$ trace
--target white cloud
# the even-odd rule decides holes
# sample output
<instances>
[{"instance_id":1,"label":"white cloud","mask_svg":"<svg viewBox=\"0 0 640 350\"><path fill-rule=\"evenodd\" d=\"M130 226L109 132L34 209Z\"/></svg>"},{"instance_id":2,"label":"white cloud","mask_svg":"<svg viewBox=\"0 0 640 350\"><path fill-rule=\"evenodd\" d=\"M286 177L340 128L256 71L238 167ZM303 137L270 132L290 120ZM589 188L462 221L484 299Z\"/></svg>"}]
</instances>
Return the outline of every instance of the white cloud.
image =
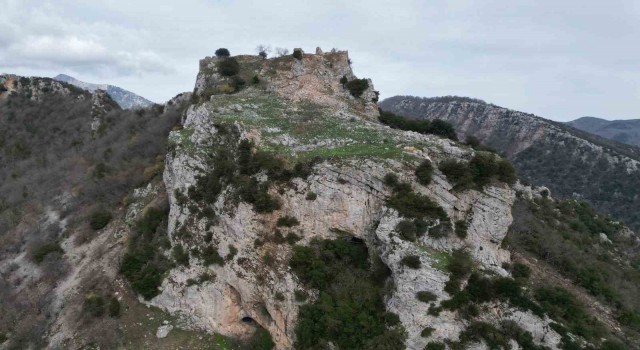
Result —
<instances>
[{"instance_id":1,"label":"white cloud","mask_svg":"<svg viewBox=\"0 0 640 350\"><path fill-rule=\"evenodd\" d=\"M635 43L640 41L639 4L633 0L612 0L608 2L569 0L561 2L546 0L524 0L515 2L458 0L409 1L369 0L306 2L291 0L256 1L246 0L184 0L180 2L139 1L6 0L0 15L0 71L28 74L54 75L64 71L86 81L120 85L157 101L163 101L180 92L192 90L199 60L223 45L235 53L252 53L256 45L261 43L292 48L297 46L311 51L316 47L349 49L357 76L371 77L384 98L398 93L425 96L451 94L474 96L501 105L557 119L568 119L589 115L617 118L640 117L638 95L640 50Z\"/></svg>"}]
</instances>

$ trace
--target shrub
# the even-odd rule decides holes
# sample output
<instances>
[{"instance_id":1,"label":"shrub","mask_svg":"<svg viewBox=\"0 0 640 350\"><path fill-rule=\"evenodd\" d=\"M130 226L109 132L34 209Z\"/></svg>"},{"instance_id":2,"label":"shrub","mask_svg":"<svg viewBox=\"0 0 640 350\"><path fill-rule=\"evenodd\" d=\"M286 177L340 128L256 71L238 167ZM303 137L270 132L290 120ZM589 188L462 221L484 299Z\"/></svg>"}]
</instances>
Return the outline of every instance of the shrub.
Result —
<instances>
[{"instance_id":1,"label":"shrub","mask_svg":"<svg viewBox=\"0 0 640 350\"><path fill-rule=\"evenodd\" d=\"M238 252L237 248L234 246L230 244L228 247L229 251L226 257L226 261L232 261L235 256Z\"/></svg>"},{"instance_id":2,"label":"shrub","mask_svg":"<svg viewBox=\"0 0 640 350\"><path fill-rule=\"evenodd\" d=\"M425 350L445 350L445 344L441 342L430 342L425 346Z\"/></svg>"},{"instance_id":3,"label":"shrub","mask_svg":"<svg viewBox=\"0 0 640 350\"><path fill-rule=\"evenodd\" d=\"M437 239L447 237L451 231L451 225L450 221L445 221L447 222L442 222L440 223L436 226L430 229L429 228L428 236Z\"/></svg>"},{"instance_id":4,"label":"shrub","mask_svg":"<svg viewBox=\"0 0 640 350\"><path fill-rule=\"evenodd\" d=\"M215 51L215 55L218 57L229 57L230 55L230 53L228 49L224 48L220 48Z\"/></svg>"},{"instance_id":5,"label":"shrub","mask_svg":"<svg viewBox=\"0 0 640 350\"><path fill-rule=\"evenodd\" d=\"M95 294L91 293L86 295L85 295L83 307L83 311L94 317L100 317L104 315L105 309L105 303L104 298Z\"/></svg>"},{"instance_id":6,"label":"shrub","mask_svg":"<svg viewBox=\"0 0 640 350\"><path fill-rule=\"evenodd\" d=\"M235 58L227 58L218 62L217 63L217 69L219 74L229 77L238 74L240 70L240 66L238 62Z\"/></svg>"},{"instance_id":7,"label":"shrub","mask_svg":"<svg viewBox=\"0 0 640 350\"><path fill-rule=\"evenodd\" d=\"M120 316L121 310L121 306L119 301L117 298L113 296L109 298L108 311L109 316L115 318Z\"/></svg>"},{"instance_id":8,"label":"shrub","mask_svg":"<svg viewBox=\"0 0 640 350\"><path fill-rule=\"evenodd\" d=\"M396 174L392 173L387 173L384 178L383 181L385 184L386 185L390 187L395 188L396 186L399 182L399 180Z\"/></svg>"},{"instance_id":9,"label":"shrub","mask_svg":"<svg viewBox=\"0 0 640 350\"><path fill-rule=\"evenodd\" d=\"M96 231L101 229L107 226L107 224L111 221L112 217L111 213L106 210L101 208L97 208L91 212L89 219L89 223L91 228Z\"/></svg>"},{"instance_id":10,"label":"shrub","mask_svg":"<svg viewBox=\"0 0 640 350\"><path fill-rule=\"evenodd\" d=\"M268 331L261 327L258 327L250 339L247 345L247 349L258 350L271 350L275 347L275 343L274 343L271 335Z\"/></svg>"},{"instance_id":11,"label":"shrub","mask_svg":"<svg viewBox=\"0 0 640 350\"><path fill-rule=\"evenodd\" d=\"M300 49L294 49L292 56L296 59L298 60L302 60L303 56L302 50Z\"/></svg>"},{"instance_id":12,"label":"shrub","mask_svg":"<svg viewBox=\"0 0 640 350\"><path fill-rule=\"evenodd\" d=\"M179 265L188 266L189 266L189 256L188 252L186 252L182 245L178 244L173 249L172 254L174 259Z\"/></svg>"},{"instance_id":13,"label":"shrub","mask_svg":"<svg viewBox=\"0 0 640 350\"><path fill-rule=\"evenodd\" d=\"M349 80L348 79L345 74L344 76L343 74L343 76L340 80L339 82L343 85L343 87L346 85Z\"/></svg>"},{"instance_id":14,"label":"shrub","mask_svg":"<svg viewBox=\"0 0 640 350\"><path fill-rule=\"evenodd\" d=\"M285 297L283 293L279 292L278 291L275 295L276 300L280 301L284 301L285 299Z\"/></svg>"},{"instance_id":15,"label":"shrub","mask_svg":"<svg viewBox=\"0 0 640 350\"><path fill-rule=\"evenodd\" d=\"M258 75L254 75L252 79L252 83L255 84L261 83L260 82L260 77L259 79Z\"/></svg>"},{"instance_id":16,"label":"shrub","mask_svg":"<svg viewBox=\"0 0 640 350\"><path fill-rule=\"evenodd\" d=\"M299 225L299 221L295 217L286 215L288 216L286 216L280 217L277 221L277 226L280 227L291 227Z\"/></svg>"},{"instance_id":17,"label":"shrub","mask_svg":"<svg viewBox=\"0 0 640 350\"><path fill-rule=\"evenodd\" d=\"M467 164L462 161L458 161L453 159L447 159L439 164L439 169L454 185L464 187L470 185L473 180L468 168Z\"/></svg>"},{"instance_id":18,"label":"shrub","mask_svg":"<svg viewBox=\"0 0 640 350\"><path fill-rule=\"evenodd\" d=\"M308 297L307 293L303 290L300 290L298 289L294 291L294 296L296 301L298 302L302 302L306 301Z\"/></svg>"},{"instance_id":19,"label":"shrub","mask_svg":"<svg viewBox=\"0 0 640 350\"><path fill-rule=\"evenodd\" d=\"M64 250L60 247L59 243L55 242L56 243L49 243L43 244L35 248L32 252L32 258L34 262L39 263L43 262L46 256L50 254L55 253L64 254Z\"/></svg>"},{"instance_id":20,"label":"shrub","mask_svg":"<svg viewBox=\"0 0 640 350\"><path fill-rule=\"evenodd\" d=\"M404 333L401 328L398 316L386 311L384 305L384 278L374 278L374 272L368 260L369 253L365 244L338 239L334 240L322 240L314 239L309 246L295 246L290 262L290 266L301 282L311 287L319 289L319 297L312 303L300 306L298 322L295 329L296 337L295 349L317 349L331 341L339 349L376 349L397 350L404 349Z\"/></svg>"},{"instance_id":21,"label":"shrub","mask_svg":"<svg viewBox=\"0 0 640 350\"><path fill-rule=\"evenodd\" d=\"M406 256L401 260L402 264L410 268L415 269L419 269L421 266L421 262L418 256L414 255L409 255L407 256Z\"/></svg>"},{"instance_id":22,"label":"shrub","mask_svg":"<svg viewBox=\"0 0 640 350\"><path fill-rule=\"evenodd\" d=\"M531 270L527 265L520 263L514 263L511 269L512 276L517 279L529 279L529 278L531 274Z\"/></svg>"},{"instance_id":23,"label":"shrub","mask_svg":"<svg viewBox=\"0 0 640 350\"><path fill-rule=\"evenodd\" d=\"M420 291L416 293L416 298L422 302L429 303L437 300L437 296L433 293L428 291Z\"/></svg>"},{"instance_id":24,"label":"shrub","mask_svg":"<svg viewBox=\"0 0 640 350\"><path fill-rule=\"evenodd\" d=\"M457 136L454 129L453 125L445 121L438 119L434 119L430 124L428 132L432 134L441 136L446 137L452 140L457 140Z\"/></svg>"},{"instance_id":25,"label":"shrub","mask_svg":"<svg viewBox=\"0 0 640 350\"><path fill-rule=\"evenodd\" d=\"M296 234L292 232L289 232L285 238L286 238L287 243L292 245L296 243L300 240L301 240L301 237Z\"/></svg>"},{"instance_id":26,"label":"shrub","mask_svg":"<svg viewBox=\"0 0 640 350\"><path fill-rule=\"evenodd\" d=\"M240 90L245 87L246 83L246 81L240 77L238 76L233 76L232 79L231 85L233 88L235 93L236 92Z\"/></svg>"},{"instance_id":27,"label":"shrub","mask_svg":"<svg viewBox=\"0 0 640 350\"><path fill-rule=\"evenodd\" d=\"M306 200L308 200L312 201L316 199L317 199L317 194L314 192L308 192L305 197Z\"/></svg>"},{"instance_id":28,"label":"shrub","mask_svg":"<svg viewBox=\"0 0 640 350\"><path fill-rule=\"evenodd\" d=\"M511 185L515 183L517 180L516 170L515 169L511 162L505 159L499 159L497 165L497 172L498 180Z\"/></svg>"},{"instance_id":29,"label":"shrub","mask_svg":"<svg viewBox=\"0 0 640 350\"><path fill-rule=\"evenodd\" d=\"M457 237L461 239L465 239L467 236L468 227L468 223L464 220L459 220L455 222L455 233Z\"/></svg>"},{"instance_id":30,"label":"shrub","mask_svg":"<svg viewBox=\"0 0 640 350\"><path fill-rule=\"evenodd\" d=\"M480 153L479 152L468 162L469 169L473 177L474 181L479 187L483 187L489 183L494 175L498 173L498 166L495 160L495 158L492 154Z\"/></svg>"},{"instance_id":31,"label":"shrub","mask_svg":"<svg viewBox=\"0 0 640 350\"><path fill-rule=\"evenodd\" d=\"M481 145L481 144L480 140L476 137L472 135L467 135L466 139L465 140L465 144L475 149L479 146Z\"/></svg>"},{"instance_id":32,"label":"shrub","mask_svg":"<svg viewBox=\"0 0 640 350\"><path fill-rule=\"evenodd\" d=\"M418 183L419 183L425 186L429 184L431 181L433 173L433 167L429 159L425 160L416 168L415 173Z\"/></svg>"},{"instance_id":33,"label":"shrub","mask_svg":"<svg viewBox=\"0 0 640 350\"><path fill-rule=\"evenodd\" d=\"M206 266L214 264L221 266L225 265L224 264L224 260L219 254L216 248L212 246L208 246L203 249L202 250L201 254L201 258Z\"/></svg>"},{"instance_id":34,"label":"shrub","mask_svg":"<svg viewBox=\"0 0 640 350\"><path fill-rule=\"evenodd\" d=\"M421 219L426 217L433 218L448 219L446 212L438 205L426 196L409 191L404 190L400 191L396 191L387 201L387 205L392 208L397 210L402 217Z\"/></svg>"},{"instance_id":35,"label":"shrub","mask_svg":"<svg viewBox=\"0 0 640 350\"><path fill-rule=\"evenodd\" d=\"M410 220L402 220L397 224L395 229L399 234L401 238L407 241L414 242L416 239L417 232L415 223Z\"/></svg>"},{"instance_id":36,"label":"shrub","mask_svg":"<svg viewBox=\"0 0 640 350\"><path fill-rule=\"evenodd\" d=\"M421 335L422 337L427 338L431 336L435 330L433 327L426 327L422 330Z\"/></svg>"},{"instance_id":37,"label":"shrub","mask_svg":"<svg viewBox=\"0 0 640 350\"><path fill-rule=\"evenodd\" d=\"M349 91L351 95L357 98L361 96L364 92L365 90L369 88L369 84L367 79L355 79L346 83L345 86Z\"/></svg>"},{"instance_id":38,"label":"shrub","mask_svg":"<svg viewBox=\"0 0 640 350\"><path fill-rule=\"evenodd\" d=\"M463 278L472 271L473 267L473 261L470 254L466 250L462 249L456 249L452 254L449 260L447 268L451 274L452 278L459 279Z\"/></svg>"}]
</instances>

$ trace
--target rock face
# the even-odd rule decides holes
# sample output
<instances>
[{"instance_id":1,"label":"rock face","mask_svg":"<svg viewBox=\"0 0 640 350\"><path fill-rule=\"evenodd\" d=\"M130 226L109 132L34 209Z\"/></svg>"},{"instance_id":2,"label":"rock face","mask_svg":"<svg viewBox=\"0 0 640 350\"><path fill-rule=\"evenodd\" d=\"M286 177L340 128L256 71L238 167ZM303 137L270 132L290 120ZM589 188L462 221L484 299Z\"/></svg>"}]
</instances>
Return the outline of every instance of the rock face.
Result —
<instances>
[{"instance_id":1,"label":"rock face","mask_svg":"<svg viewBox=\"0 0 640 350\"><path fill-rule=\"evenodd\" d=\"M634 229L640 228L640 218L632 207L640 206L640 148L622 144L595 136L552 121L529 114L503 108L474 99L453 97L433 98L422 98L407 96L394 96L381 102L380 107L387 111L413 118L446 120L454 125L459 136L463 141L467 135L474 135L484 144L505 155L512 160L521 178L538 186L548 186L558 197L584 199L590 201L597 209L623 221Z\"/></svg>"},{"instance_id":2,"label":"rock face","mask_svg":"<svg viewBox=\"0 0 640 350\"><path fill-rule=\"evenodd\" d=\"M453 192L445 177L437 172L429 186L417 185L413 171L420 160L429 159L436 164L451 157L468 160L474 152L445 139L393 130L374 122L378 112L371 96L373 84L363 98L355 99L339 83L341 77L354 78L346 52L320 53L315 55L305 54L301 61L288 57L266 60L238 56L239 63L250 67L262 83L232 95L206 93L226 85L226 78L219 75L215 68L219 58L205 58L201 62L194 95L206 98L190 107L183 120L183 129L170 134L172 146L166 161L164 180L170 201L169 234L174 244L182 244L189 251L213 246L226 261L223 265L208 265L195 254L191 254L189 266L174 268L162 284L162 292L148 303L189 319L193 327L233 336L248 337L258 324L270 332L278 349L293 349L299 304L294 297L294 290L305 288L287 266L292 246L270 242L278 218L286 215L296 217L301 224L285 232L296 232L301 238L300 244L308 244L313 238L338 238L345 234L362 240L379 255L390 270L395 289L386 302L387 309L398 314L407 334L407 349L421 349L431 340L455 339L467 324L449 311L436 316L428 315L429 305L416 299L416 291L432 291L439 301L450 298L443 288L448 277L438 257L465 246L483 270L500 275L509 275L501 266L510 261L510 253L499 246L511 222L510 209L515 197L515 190L503 184L497 184L482 191ZM196 213L201 205L188 196L200 176L215 169L217 165L206 162L206 153L216 146L236 150L241 140L251 140L258 149L277 149L283 157L306 158L320 154L332 157L316 164L307 178L296 178L287 186L272 186L268 190L282 205L273 213L259 213L249 204L233 200L233 188L224 188L215 201L207 204L216 215L213 221ZM400 220L399 213L385 204L391 192L382 179L390 172L411 183L415 191L431 198L454 220L463 220L469 223L468 236L465 240L452 236L435 239L425 235L416 242L402 241L394 229ZM512 312L507 304L487 305L487 311L515 321L531 332L536 343L555 347L560 337L548 327L548 321L526 312ZM400 262L408 254L418 255L424 267L418 270L409 269ZM420 333L427 325L435 328L432 339L423 338ZM204 274L215 275L215 279L196 284L191 283ZM307 198L308 193L318 194L312 201ZM189 240L181 239L189 231Z\"/></svg>"}]
</instances>

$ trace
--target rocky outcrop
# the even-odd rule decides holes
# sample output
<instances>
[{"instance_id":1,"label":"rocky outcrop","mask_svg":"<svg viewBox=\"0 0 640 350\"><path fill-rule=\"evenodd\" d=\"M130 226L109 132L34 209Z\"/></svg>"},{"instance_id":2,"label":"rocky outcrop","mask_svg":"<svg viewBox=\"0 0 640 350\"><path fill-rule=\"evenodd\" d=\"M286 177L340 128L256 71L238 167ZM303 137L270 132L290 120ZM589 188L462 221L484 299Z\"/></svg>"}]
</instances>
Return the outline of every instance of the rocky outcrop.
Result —
<instances>
[{"instance_id":1,"label":"rocky outcrop","mask_svg":"<svg viewBox=\"0 0 640 350\"><path fill-rule=\"evenodd\" d=\"M420 160L427 158L436 163L451 157L470 158L473 152L439 137L396 131L371 121L377 114L377 108L369 108L369 95L357 100L343 90L338 80L343 76L353 78L346 52L306 54L302 60L279 58L261 62L255 72L266 85L245 90L235 95L213 95L209 101L191 106L183 120L183 129L171 133L172 150L167 158L164 179L170 199L169 234L174 242L184 245L188 251L213 246L226 261L223 265L208 265L192 253L189 266L174 268L163 283L161 294L151 300L150 304L187 317L194 327L237 337L248 337L258 324L270 332L279 349L292 349L300 302L293 297L295 289L306 289L288 267L291 245L271 242L277 219L285 215L297 218L301 224L289 230L301 236L300 244L308 244L313 238L337 238L346 235L365 241L389 268L395 288L386 303L388 310L398 314L408 335L407 349L422 349L429 340L455 339L467 324L450 312L443 312L438 316L428 315L429 305L416 299L416 291L432 291L440 301L450 298L443 288L449 277L438 258L460 248L468 249L482 269L498 275L508 275L502 264L510 261L510 253L500 246L511 222L510 209L515 197L515 190L505 185L496 185L481 191L451 192L452 187L441 174L436 174L431 184L425 187L416 183L413 171ZM216 144L234 150L242 139L252 140L258 149L275 145L286 148L299 157L302 152L322 149L305 143L304 133L294 125L291 134L281 134L292 119L271 109L275 100L288 106L281 112L303 113L301 103L312 103L322 107L318 116L343 123L353 123L393 140L385 150L396 155L388 158L360 158L356 152L316 164L307 178L294 178L288 186L272 186L269 192L279 200L281 207L272 213L257 213L250 204L234 201L232 188L224 189L211 206L216 215L214 222L191 210L200 204L189 199L189 188L196 185L197 177L214 169L216 165L205 162L207 150ZM382 180L390 171L412 184L415 191L427 195L443 208L451 220L463 220L469 223L468 236L464 240L453 236L435 239L426 234L415 243L398 238L395 228L400 219L398 212L385 204L392 190ZM560 337L547 327L549 321L525 312L509 313L509 305L493 305L489 309L519 323L533 334L536 343L554 347ZM196 85L196 95L224 80L213 70L218 58L207 58L202 61ZM419 255L424 268L416 270L406 268L400 261L408 254ZM435 328L432 339L422 337L420 333L428 325ZM216 276L214 280L193 284L203 274ZM332 136L331 143L357 143ZM376 149L378 140L368 139L370 149ZM252 64L254 58L238 58L241 63ZM190 235L187 243L180 238L186 230ZM318 196L309 201L305 195L312 192ZM324 144L325 151L333 151L332 144ZM264 96L270 100L269 105L260 104ZM237 135L229 141L228 134Z\"/></svg>"}]
</instances>

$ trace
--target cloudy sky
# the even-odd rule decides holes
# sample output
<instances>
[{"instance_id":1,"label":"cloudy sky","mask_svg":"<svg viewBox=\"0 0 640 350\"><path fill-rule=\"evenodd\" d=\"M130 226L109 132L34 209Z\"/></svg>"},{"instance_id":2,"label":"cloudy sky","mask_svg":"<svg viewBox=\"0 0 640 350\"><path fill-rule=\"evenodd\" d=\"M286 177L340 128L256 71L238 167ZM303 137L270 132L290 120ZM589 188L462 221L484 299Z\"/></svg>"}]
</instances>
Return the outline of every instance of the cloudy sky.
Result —
<instances>
[{"instance_id":1,"label":"cloudy sky","mask_svg":"<svg viewBox=\"0 0 640 350\"><path fill-rule=\"evenodd\" d=\"M614 119L640 118L640 0L581 1L521 0L514 1L494 0L416 0L390 1L368 0L279 1L183 0L179 1L115 0L94 1L78 0L0 0L0 72L24 75L53 76L63 72L84 81L118 85L160 103L183 91L192 91L200 57L211 56L217 47L228 47L233 54L252 53L259 43L288 48L301 47L311 53L317 45L326 50L336 48L349 50L356 76L372 78L383 98L399 94L422 96L460 95L480 98L493 103L557 120L569 120L588 115Z\"/></svg>"}]
</instances>

